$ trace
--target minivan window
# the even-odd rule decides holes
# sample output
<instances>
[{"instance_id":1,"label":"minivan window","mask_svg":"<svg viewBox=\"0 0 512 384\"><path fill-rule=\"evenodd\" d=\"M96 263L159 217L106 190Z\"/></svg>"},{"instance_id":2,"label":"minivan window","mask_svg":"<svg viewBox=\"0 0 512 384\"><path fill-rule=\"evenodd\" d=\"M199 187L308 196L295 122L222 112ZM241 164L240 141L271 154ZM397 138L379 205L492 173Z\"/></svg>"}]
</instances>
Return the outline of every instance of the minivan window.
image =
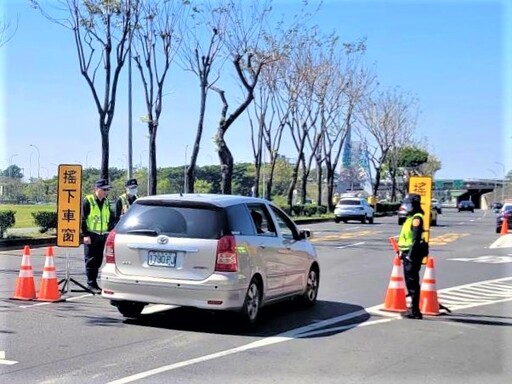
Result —
<instances>
[{"instance_id":1,"label":"minivan window","mask_svg":"<svg viewBox=\"0 0 512 384\"><path fill-rule=\"evenodd\" d=\"M173 237L182 237L204 239L216 239L220 238L223 229L222 210L202 206L198 207L189 207L166 205L159 204L155 205L144 203L136 203L130 209L121 219L115 229L117 233L122 234L153 233L156 235L165 235Z\"/></svg>"},{"instance_id":2,"label":"minivan window","mask_svg":"<svg viewBox=\"0 0 512 384\"><path fill-rule=\"evenodd\" d=\"M233 235L254 235L254 230L250 219L248 214L247 209L245 204L238 204L226 208L226 212L230 230Z\"/></svg>"}]
</instances>

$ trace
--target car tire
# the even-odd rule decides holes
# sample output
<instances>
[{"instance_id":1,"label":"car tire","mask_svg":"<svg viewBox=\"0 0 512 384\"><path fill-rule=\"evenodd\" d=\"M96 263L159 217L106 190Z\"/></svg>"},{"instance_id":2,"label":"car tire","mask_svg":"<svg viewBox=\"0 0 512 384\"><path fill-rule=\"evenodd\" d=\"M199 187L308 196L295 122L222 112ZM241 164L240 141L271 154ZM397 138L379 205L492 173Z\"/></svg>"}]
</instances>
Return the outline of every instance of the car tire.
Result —
<instances>
[{"instance_id":1,"label":"car tire","mask_svg":"<svg viewBox=\"0 0 512 384\"><path fill-rule=\"evenodd\" d=\"M252 325L256 324L260 310L261 300L261 295L262 297L259 281L254 277L251 281L247 290L241 314L244 322L248 325Z\"/></svg>"},{"instance_id":2,"label":"car tire","mask_svg":"<svg viewBox=\"0 0 512 384\"><path fill-rule=\"evenodd\" d=\"M335 223L339 223L340 221L340 219L336 217L334 219Z\"/></svg>"},{"instance_id":3,"label":"car tire","mask_svg":"<svg viewBox=\"0 0 512 384\"><path fill-rule=\"evenodd\" d=\"M461 212L461 209L458 209L458 212Z\"/></svg>"},{"instance_id":4,"label":"car tire","mask_svg":"<svg viewBox=\"0 0 512 384\"><path fill-rule=\"evenodd\" d=\"M117 302L113 304L117 307L118 311L125 317L130 318L138 318L141 314L142 311L146 305L145 303L136 302L122 301L121 302Z\"/></svg>"},{"instance_id":5,"label":"car tire","mask_svg":"<svg viewBox=\"0 0 512 384\"><path fill-rule=\"evenodd\" d=\"M437 218L433 220L432 219L431 226L437 226Z\"/></svg>"},{"instance_id":6,"label":"car tire","mask_svg":"<svg viewBox=\"0 0 512 384\"><path fill-rule=\"evenodd\" d=\"M369 224L373 224L374 222L374 217L373 216L368 218L368 222Z\"/></svg>"},{"instance_id":7,"label":"car tire","mask_svg":"<svg viewBox=\"0 0 512 384\"><path fill-rule=\"evenodd\" d=\"M365 224L366 222L366 218L367 220L366 216L367 215L363 216L363 218L361 220L361 224Z\"/></svg>"},{"instance_id":8,"label":"car tire","mask_svg":"<svg viewBox=\"0 0 512 384\"><path fill-rule=\"evenodd\" d=\"M307 282L305 291L301 297L300 295L300 304L306 307L311 307L316 303L317 299L318 292L319 286L319 275L317 267L312 267L308 273Z\"/></svg>"},{"instance_id":9,"label":"car tire","mask_svg":"<svg viewBox=\"0 0 512 384\"><path fill-rule=\"evenodd\" d=\"M342 220L344 224L345 223L346 225L347 221L348 220Z\"/></svg>"},{"instance_id":10,"label":"car tire","mask_svg":"<svg viewBox=\"0 0 512 384\"><path fill-rule=\"evenodd\" d=\"M496 232L497 234L501 233L501 226L500 226L496 228Z\"/></svg>"}]
</instances>

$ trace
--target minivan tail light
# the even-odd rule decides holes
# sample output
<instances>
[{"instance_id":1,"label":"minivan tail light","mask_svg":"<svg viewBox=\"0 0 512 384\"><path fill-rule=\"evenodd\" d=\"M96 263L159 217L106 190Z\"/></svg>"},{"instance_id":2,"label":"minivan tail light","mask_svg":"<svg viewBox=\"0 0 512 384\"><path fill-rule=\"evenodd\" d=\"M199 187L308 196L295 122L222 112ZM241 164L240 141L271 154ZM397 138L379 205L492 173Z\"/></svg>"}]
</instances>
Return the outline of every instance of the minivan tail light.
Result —
<instances>
[{"instance_id":1,"label":"minivan tail light","mask_svg":"<svg viewBox=\"0 0 512 384\"><path fill-rule=\"evenodd\" d=\"M216 262L215 267L215 271L222 272L234 272L238 271L238 256L236 250L236 241L234 236L230 235L222 236L218 241L217 248Z\"/></svg>"},{"instance_id":2,"label":"minivan tail light","mask_svg":"<svg viewBox=\"0 0 512 384\"><path fill-rule=\"evenodd\" d=\"M116 233L113 229L109 234L106 241L104 251L105 263L109 264L107 263L115 264L115 252L114 248L115 244L115 239Z\"/></svg>"}]
</instances>

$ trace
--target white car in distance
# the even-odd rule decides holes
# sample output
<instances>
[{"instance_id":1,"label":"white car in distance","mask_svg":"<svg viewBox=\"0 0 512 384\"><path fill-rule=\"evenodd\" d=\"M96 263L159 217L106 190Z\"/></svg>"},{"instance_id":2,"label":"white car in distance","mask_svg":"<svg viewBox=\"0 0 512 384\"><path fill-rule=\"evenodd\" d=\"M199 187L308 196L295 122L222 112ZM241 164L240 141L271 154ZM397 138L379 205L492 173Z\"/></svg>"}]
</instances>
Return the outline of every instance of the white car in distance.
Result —
<instances>
[{"instance_id":1,"label":"white car in distance","mask_svg":"<svg viewBox=\"0 0 512 384\"><path fill-rule=\"evenodd\" d=\"M356 197L352 198L342 198L337 204L334 211L334 219L337 224L341 221L345 223L350 220L355 220L359 221L363 224L367 222L373 225L374 219L374 210L364 198L359 198Z\"/></svg>"}]
</instances>

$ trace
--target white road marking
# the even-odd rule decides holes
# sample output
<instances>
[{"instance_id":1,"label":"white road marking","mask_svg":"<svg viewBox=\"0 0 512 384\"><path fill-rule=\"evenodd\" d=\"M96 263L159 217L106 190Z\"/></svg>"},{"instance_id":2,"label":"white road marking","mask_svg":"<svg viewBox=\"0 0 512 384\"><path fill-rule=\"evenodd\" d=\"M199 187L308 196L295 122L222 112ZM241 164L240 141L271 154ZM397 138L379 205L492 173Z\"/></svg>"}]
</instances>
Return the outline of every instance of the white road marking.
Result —
<instances>
[{"instance_id":1,"label":"white road marking","mask_svg":"<svg viewBox=\"0 0 512 384\"><path fill-rule=\"evenodd\" d=\"M282 333L276 336L263 339L238 347L203 356L193 359L167 365L112 381L107 384L125 384L184 367L242 352L300 338L308 337L320 334L327 334L360 327L381 324L402 318L399 314L391 314L381 311L383 304L317 322ZM512 301L512 277L498 279L484 281L477 283L467 284L438 291L441 304L445 298L451 305L450 311ZM332 328L323 328L335 324L369 314L378 314L387 318L339 326ZM485 297L478 297L478 293L470 297L465 291L475 288L486 290L486 286L488 291ZM496 294L497 287L501 291ZM503 292L509 293L503 296Z\"/></svg>"},{"instance_id":2,"label":"white road marking","mask_svg":"<svg viewBox=\"0 0 512 384\"><path fill-rule=\"evenodd\" d=\"M366 243L364 242L359 242L357 243L351 243L341 246L336 247L337 249L341 249L351 247L358 246Z\"/></svg>"},{"instance_id":3,"label":"white road marking","mask_svg":"<svg viewBox=\"0 0 512 384\"><path fill-rule=\"evenodd\" d=\"M512 248L512 234L507 234L505 235L499 236L497 240L492 244L488 247L491 248Z\"/></svg>"},{"instance_id":4,"label":"white road marking","mask_svg":"<svg viewBox=\"0 0 512 384\"><path fill-rule=\"evenodd\" d=\"M482 256L471 258L450 258L446 260L470 262L480 263L495 264L512 263L512 256L511 256L484 255L486 256Z\"/></svg>"},{"instance_id":5,"label":"white road marking","mask_svg":"<svg viewBox=\"0 0 512 384\"><path fill-rule=\"evenodd\" d=\"M18 363L18 361L6 360L5 357L5 351L0 351L0 365L13 365Z\"/></svg>"}]
</instances>

